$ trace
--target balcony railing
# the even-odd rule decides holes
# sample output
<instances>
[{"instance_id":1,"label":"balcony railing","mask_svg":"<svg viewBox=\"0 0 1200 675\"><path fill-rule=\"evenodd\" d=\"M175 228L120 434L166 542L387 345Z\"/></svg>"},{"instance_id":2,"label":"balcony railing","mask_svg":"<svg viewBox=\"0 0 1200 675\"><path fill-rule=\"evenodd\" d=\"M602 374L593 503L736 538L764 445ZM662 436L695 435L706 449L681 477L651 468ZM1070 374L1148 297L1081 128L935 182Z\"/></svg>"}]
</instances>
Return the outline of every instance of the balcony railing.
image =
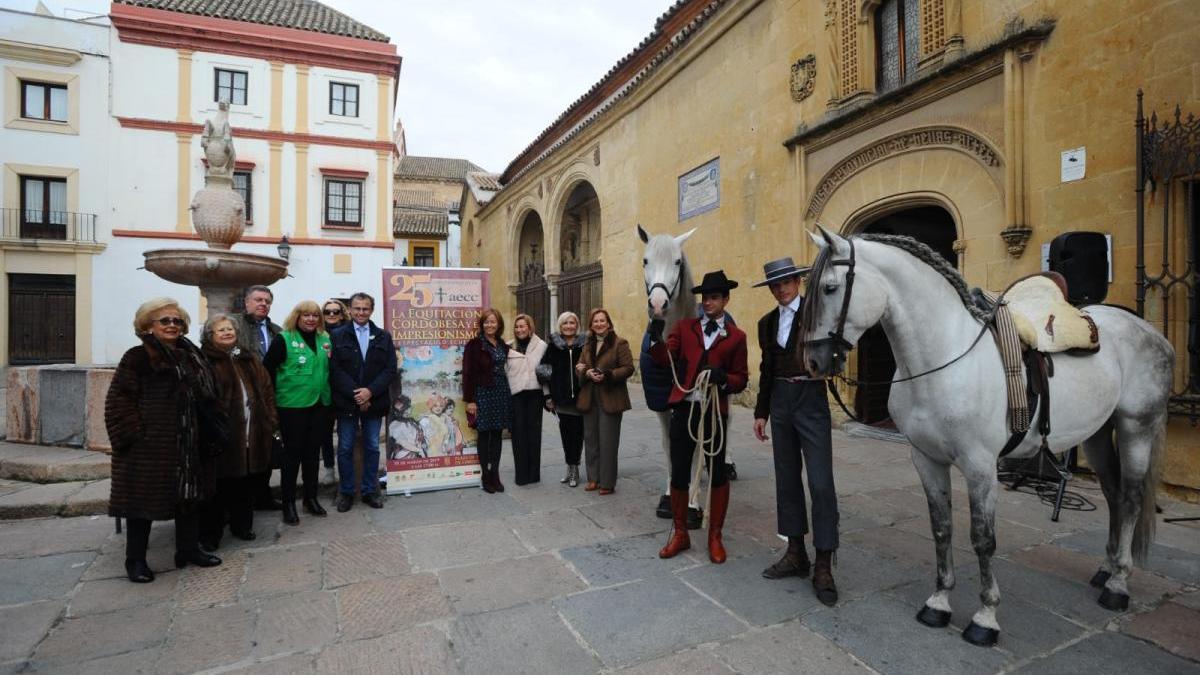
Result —
<instances>
[{"instance_id":1,"label":"balcony railing","mask_svg":"<svg viewBox=\"0 0 1200 675\"><path fill-rule=\"evenodd\" d=\"M38 209L28 209L11 208L2 210L2 221L0 229L0 240L51 240L73 242L96 242L96 215L62 211L45 211Z\"/></svg>"}]
</instances>

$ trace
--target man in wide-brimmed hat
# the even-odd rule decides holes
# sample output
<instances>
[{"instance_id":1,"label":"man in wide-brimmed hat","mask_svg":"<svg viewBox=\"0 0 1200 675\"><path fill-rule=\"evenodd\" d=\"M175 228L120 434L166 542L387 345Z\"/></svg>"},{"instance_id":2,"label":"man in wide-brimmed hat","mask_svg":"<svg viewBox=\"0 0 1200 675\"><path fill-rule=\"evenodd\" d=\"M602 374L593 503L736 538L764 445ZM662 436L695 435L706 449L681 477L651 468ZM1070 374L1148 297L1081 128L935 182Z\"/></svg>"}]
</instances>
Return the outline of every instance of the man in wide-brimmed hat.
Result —
<instances>
[{"instance_id":1,"label":"man in wide-brimmed hat","mask_svg":"<svg viewBox=\"0 0 1200 675\"><path fill-rule=\"evenodd\" d=\"M831 569L833 552L838 548L838 511L832 471L831 420L824 381L809 379L797 350L799 315L803 302L800 292L801 281L809 268L796 266L790 256L764 264L765 279L754 287L768 286L778 305L758 321L758 339L762 356L759 387L755 408L754 434L761 441L767 441L766 428L770 419L776 479L778 532L788 537L788 548L783 557L763 571L764 578L775 579L791 576L807 577L812 571L814 588L820 601L832 607L838 599ZM815 565L810 565L803 538L809 531L802 470L806 463L812 507L812 530L816 556Z\"/></svg>"},{"instance_id":2,"label":"man in wide-brimmed hat","mask_svg":"<svg viewBox=\"0 0 1200 675\"><path fill-rule=\"evenodd\" d=\"M705 274L701 284L691 289L692 293L701 295L703 317L678 320L667 340L663 340L663 321L652 321L649 331L651 343L650 353L655 362L664 367L673 365L679 385L673 387L668 400L671 410L670 432L671 480L670 498L673 521L672 533L667 544L660 552L660 558L670 558L691 547L687 526L689 486L697 437L715 440L715 454L703 460L709 465L710 492L708 543L710 561L719 564L725 562L726 554L722 540L722 530L729 499L729 486L725 456L726 434L717 429L718 424L725 426L728 420L728 395L745 390L748 379L746 335L724 314L730 291L738 285L720 270ZM719 416L701 403L714 392L718 399ZM707 385L692 392L700 375L705 372Z\"/></svg>"}]
</instances>

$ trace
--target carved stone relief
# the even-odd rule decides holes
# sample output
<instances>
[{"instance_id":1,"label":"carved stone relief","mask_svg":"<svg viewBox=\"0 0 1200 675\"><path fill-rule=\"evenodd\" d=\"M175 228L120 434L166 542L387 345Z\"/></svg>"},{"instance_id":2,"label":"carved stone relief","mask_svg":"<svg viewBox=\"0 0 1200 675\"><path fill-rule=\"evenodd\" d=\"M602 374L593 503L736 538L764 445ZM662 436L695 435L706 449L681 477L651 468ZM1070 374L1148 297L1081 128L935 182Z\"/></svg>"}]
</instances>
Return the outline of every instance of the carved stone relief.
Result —
<instances>
[{"instance_id":1,"label":"carved stone relief","mask_svg":"<svg viewBox=\"0 0 1200 675\"><path fill-rule=\"evenodd\" d=\"M797 61L791 66L791 74L790 83L791 95L794 101L801 102L811 94L814 88L816 72L815 61L815 55L811 53Z\"/></svg>"}]
</instances>

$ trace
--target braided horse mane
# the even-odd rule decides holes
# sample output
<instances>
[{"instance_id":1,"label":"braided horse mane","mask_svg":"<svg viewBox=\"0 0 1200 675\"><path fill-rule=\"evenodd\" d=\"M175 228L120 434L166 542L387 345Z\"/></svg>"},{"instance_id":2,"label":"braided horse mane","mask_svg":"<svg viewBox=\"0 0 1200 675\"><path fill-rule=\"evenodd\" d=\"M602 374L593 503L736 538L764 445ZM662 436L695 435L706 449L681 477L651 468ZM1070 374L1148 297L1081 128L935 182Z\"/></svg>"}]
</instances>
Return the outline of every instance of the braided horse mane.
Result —
<instances>
[{"instance_id":1,"label":"braided horse mane","mask_svg":"<svg viewBox=\"0 0 1200 675\"><path fill-rule=\"evenodd\" d=\"M957 293L965 309L977 320L983 322L990 320L991 314L978 306L965 280L955 267L929 246L909 236L867 233L856 235L852 238L880 243L897 248L910 254L930 267L946 280ZM817 319L823 294L810 292L805 298L801 318L801 329L810 332ZM808 275L809 280L819 280L832 260L833 250L832 246L825 246L818 254Z\"/></svg>"}]
</instances>

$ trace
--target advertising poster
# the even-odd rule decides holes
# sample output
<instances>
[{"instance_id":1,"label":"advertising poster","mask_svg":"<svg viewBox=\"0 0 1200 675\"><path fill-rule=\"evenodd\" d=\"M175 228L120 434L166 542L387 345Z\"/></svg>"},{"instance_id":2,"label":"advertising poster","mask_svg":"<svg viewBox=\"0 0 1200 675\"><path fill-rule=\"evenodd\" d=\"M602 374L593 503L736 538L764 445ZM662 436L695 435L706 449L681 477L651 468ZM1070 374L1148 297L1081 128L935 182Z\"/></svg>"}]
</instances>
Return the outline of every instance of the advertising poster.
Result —
<instances>
[{"instance_id":1,"label":"advertising poster","mask_svg":"<svg viewBox=\"0 0 1200 675\"><path fill-rule=\"evenodd\" d=\"M383 269L384 320L394 342L400 374L392 389L392 406L386 419L387 484L389 495L480 485L481 472L476 449L476 434L466 423L466 407L461 398L461 374L463 347L477 332L478 312L489 306L487 270L450 268L398 267Z\"/></svg>"}]
</instances>

